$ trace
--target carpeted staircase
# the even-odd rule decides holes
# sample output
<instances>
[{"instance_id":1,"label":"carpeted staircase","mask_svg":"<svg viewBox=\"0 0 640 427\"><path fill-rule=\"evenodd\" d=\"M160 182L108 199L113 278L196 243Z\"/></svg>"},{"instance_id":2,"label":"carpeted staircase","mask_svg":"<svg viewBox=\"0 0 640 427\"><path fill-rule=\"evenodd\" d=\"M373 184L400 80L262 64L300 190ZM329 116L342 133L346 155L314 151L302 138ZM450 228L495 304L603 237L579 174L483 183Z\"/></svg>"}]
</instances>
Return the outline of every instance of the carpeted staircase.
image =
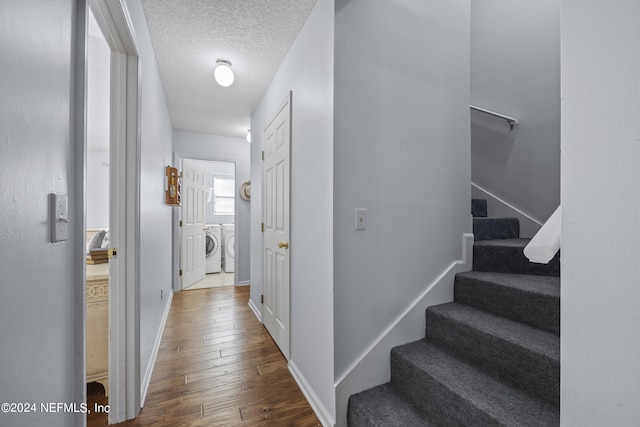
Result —
<instances>
[{"instance_id":1,"label":"carpeted staircase","mask_svg":"<svg viewBox=\"0 0 640 427\"><path fill-rule=\"evenodd\" d=\"M474 199L472 203L473 227L475 240L473 252L473 271L457 274L454 286L454 302L430 307L426 311L426 335L424 339L394 348L391 353L391 382L351 396L349 401L348 426L439 426L559 426L560 382L560 271L559 254L548 264L532 264L522 252L529 239L519 239L519 224L516 218L488 218L486 201Z\"/></svg>"}]
</instances>

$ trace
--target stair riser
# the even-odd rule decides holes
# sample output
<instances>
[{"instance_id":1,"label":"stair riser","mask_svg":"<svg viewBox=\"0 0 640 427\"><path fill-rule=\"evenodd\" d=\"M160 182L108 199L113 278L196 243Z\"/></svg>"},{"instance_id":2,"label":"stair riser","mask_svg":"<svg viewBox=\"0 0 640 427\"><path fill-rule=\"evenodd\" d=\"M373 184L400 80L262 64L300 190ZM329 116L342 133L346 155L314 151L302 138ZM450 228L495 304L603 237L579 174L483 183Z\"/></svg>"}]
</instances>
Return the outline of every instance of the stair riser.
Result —
<instances>
[{"instance_id":1,"label":"stair riser","mask_svg":"<svg viewBox=\"0 0 640 427\"><path fill-rule=\"evenodd\" d=\"M392 351L391 358L391 382L398 392L401 395L436 425L456 427L463 427L472 425L483 426L503 426L496 420L450 389L444 384L438 381L428 374Z\"/></svg>"},{"instance_id":2,"label":"stair riser","mask_svg":"<svg viewBox=\"0 0 640 427\"><path fill-rule=\"evenodd\" d=\"M454 290L454 301L465 304L514 320L559 334L560 328L560 299L552 296L528 293L522 290L510 288L487 282L456 276Z\"/></svg>"},{"instance_id":3,"label":"stair riser","mask_svg":"<svg viewBox=\"0 0 640 427\"><path fill-rule=\"evenodd\" d=\"M520 233L519 222L517 218L473 218L473 225L474 241L501 239L519 238Z\"/></svg>"},{"instance_id":4,"label":"stair riser","mask_svg":"<svg viewBox=\"0 0 640 427\"><path fill-rule=\"evenodd\" d=\"M547 264L543 264L531 263L524 255L522 248L498 246L486 246L474 245L473 254L473 271L479 271L518 274L545 275L550 276L560 276L560 272L559 253Z\"/></svg>"},{"instance_id":5,"label":"stair riser","mask_svg":"<svg viewBox=\"0 0 640 427\"><path fill-rule=\"evenodd\" d=\"M473 217L487 217L487 200L483 199L472 199L471 208L471 213Z\"/></svg>"},{"instance_id":6,"label":"stair riser","mask_svg":"<svg viewBox=\"0 0 640 427\"><path fill-rule=\"evenodd\" d=\"M427 309L426 339L459 358L467 361L486 373L500 379L508 382L524 391L539 397L559 407L559 391L560 369L559 361L535 352L503 339L436 313Z\"/></svg>"}]
</instances>

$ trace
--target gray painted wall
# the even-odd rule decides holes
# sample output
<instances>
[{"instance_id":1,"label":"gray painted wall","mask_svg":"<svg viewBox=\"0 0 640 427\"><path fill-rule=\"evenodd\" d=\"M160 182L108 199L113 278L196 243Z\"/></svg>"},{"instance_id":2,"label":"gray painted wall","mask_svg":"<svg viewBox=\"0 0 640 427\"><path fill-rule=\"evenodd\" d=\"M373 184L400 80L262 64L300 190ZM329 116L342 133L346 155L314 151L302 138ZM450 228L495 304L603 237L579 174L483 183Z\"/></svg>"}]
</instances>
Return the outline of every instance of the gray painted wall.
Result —
<instances>
[{"instance_id":1,"label":"gray painted wall","mask_svg":"<svg viewBox=\"0 0 640 427\"><path fill-rule=\"evenodd\" d=\"M533 2L522 0L485 0L471 3L471 104L516 117L521 121L511 133L506 122L474 112L471 115L472 181L539 221L544 222L560 203L560 0L544 0Z\"/></svg>"},{"instance_id":2,"label":"gray painted wall","mask_svg":"<svg viewBox=\"0 0 640 427\"><path fill-rule=\"evenodd\" d=\"M614 5L598 1L562 0L562 208L561 395L561 424L567 427L640 426L640 347L638 337L640 326L640 270L638 266L638 242L640 238L640 171L637 164L640 157L640 87L638 83L640 74L640 27L638 23L640 4L634 0L620 0Z\"/></svg>"},{"instance_id":3,"label":"gray painted wall","mask_svg":"<svg viewBox=\"0 0 640 427\"><path fill-rule=\"evenodd\" d=\"M164 190L165 168L172 160L172 127L143 9L140 0L125 0L130 14L138 48L140 52L142 76L141 98L141 167L140 190L140 372L142 382L149 369L154 346L159 337L161 321L169 300L166 295L171 291L172 263L172 245L171 220L172 208L164 203ZM161 291L164 291L164 299L161 299Z\"/></svg>"},{"instance_id":4,"label":"gray painted wall","mask_svg":"<svg viewBox=\"0 0 640 427\"><path fill-rule=\"evenodd\" d=\"M333 29L334 5L332 0L319 0L314 8L263 98L251 117L252 136L251 153L252 166L251 259L251 299L254 305L261 309L260 298L262 291L262 235L260 231L261 215L262 163L261 159L262 131L290 90L292 90L291 190L291 266L290 275L291 297L291 360L313 393L312 399L328 419L334 417L333 356L333 243L332 239L333 219L332 193L333 189Z\"/></svg>"},{"instance_id":5,"label":"gray painted wall","mask_svg":"<svg viewBox=\"0 0 640 427\"><path fill-rule=\"evenodd\" d=\"M460 258L462 233L470 231L469 40L470 5L468 1L432 1L341 0L336 3L335 31L334 230L334 289L335 377L341 377L374 340L443 271ZM355 208L368 209L368 230L355 230Z\"/></svg>"},{"instance_id":6,"label":"gray painted wall","mask_svg":"<svg viewBox=\"0 0 640 427\"><path fill-rule=\"evenodd\" d=\"M0 402L34 402L38 404L38 413L6 414L0 411L0 425L14 426L25 425L69 426L78 425L84 415L71 413L47 414L40 412L39 402L82 402L84 397L82 368L84 364L82 349L75 338L83 332L83 234L82 197L76 197L75 187L82 182L82 172L76 169L74 154L74 97L75 2L70 0L6 0L0 4L0 175L3 196L0 202L0 341ZM69 194L69 241L58 244L51 244L48 194L52 192Z\"/></svg>"},{"instance_id":7,"label":"gray painted wall","mask_svg":"<svg viewBox=\"0 0 640 427\"><path fill-rule=\"evenodd\" d=\"M228 161L234 162L236 166L236 195L240 194L239 189L242 183L250 179L250 145L245 139L179 130L173 130L174 150L177 157L194 159ZM238 267L236 271L239 283L246 283L250 281L250 242L249 223L251 206L255 201L248 202L236 196L236 213L238 220L235 230L235 236ZM176 254L175 263L179 260ZM252 191L256 188L252 185Z\"/></svg>"}]
</instances>

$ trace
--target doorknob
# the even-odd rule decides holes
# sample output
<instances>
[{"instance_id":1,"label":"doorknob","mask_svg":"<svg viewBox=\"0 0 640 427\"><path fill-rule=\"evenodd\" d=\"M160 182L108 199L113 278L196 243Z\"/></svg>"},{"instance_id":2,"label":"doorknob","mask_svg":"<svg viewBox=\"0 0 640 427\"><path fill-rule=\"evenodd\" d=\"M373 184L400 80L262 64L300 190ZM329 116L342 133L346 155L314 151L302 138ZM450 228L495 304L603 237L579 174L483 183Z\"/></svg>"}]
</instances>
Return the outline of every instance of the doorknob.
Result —
<instances>
[{"instance_id":1,"label":"doorknob","mask_svg":"<svg viewBox=\"0 0 640 427\"><path fill-rule=\"evenodd\" d=\"M279 242L278 244L278 248L283 248L288 249L289 245L288 242Z\"/></svg>"}]
</instances>

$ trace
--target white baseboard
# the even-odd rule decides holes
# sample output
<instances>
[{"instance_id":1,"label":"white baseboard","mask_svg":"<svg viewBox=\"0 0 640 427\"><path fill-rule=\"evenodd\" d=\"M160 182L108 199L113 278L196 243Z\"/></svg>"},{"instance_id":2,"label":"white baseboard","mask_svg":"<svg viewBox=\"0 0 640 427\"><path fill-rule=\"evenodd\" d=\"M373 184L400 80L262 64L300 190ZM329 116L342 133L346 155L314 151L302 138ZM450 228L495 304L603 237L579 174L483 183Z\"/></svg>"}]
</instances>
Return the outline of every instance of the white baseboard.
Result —
<instances>
[{"instance_id":1,"label":"white baseboard","mask_svg":"<svg viewBox=\"0 0 640 427\"><path fill-rule=\"evenodd\" d=\"M238 286L246 286L250 285L250 281L239 281L237 285Z\"/></svg>"},{"instance_id":2,"label":"white baseboard","mask_svg":"<svg viewBox=\"0 0 640 427\"><path fill-rule=\"evenodd\" d=\"M335 422L330 413L323 405L306 380L304 376L300 371L295 363L290 360L288 366L289 370L311 406L323 427L334 427Z\"/></svg>"},{"instance_id":3,"label":"white baseboard","mask_svg":"<svg viewBox=\"0 0 640 427\"><path fill-rule=\"evenodd\" d=\"M162 317L150 359L141 386L141 395L140 406L143 407L144 405L149 387L152 374L155 364L161 342L162 337L168 317L174 293L172 290L168 296L168 300L165 307L165 310Z\"/></svg>"},{"instance_id":4,"label":"white baseboard","mask_svg":"<svg viewBox=\"0 0 640 427\"><path fill-rule=\"evenodd\" d=\"M392 348L404 344L424 338L425 334L425 311L427 307L453 301L453 288L454 278L457 273L470 270L472 266L473 244L473 234L465 233L462 237L462 259L452 263L430 284L420 296L410 303L404 311L389 325L336 381L335 385L336 405L336 427L347 427L347 418L348 400L351 395L390 381L390 353Z\"/></svg>"},{"instance_id":5,"label":"white baseboard","mask_svg":"<svg viewBox=\"0 0 640 427\"><path fill-rule=\"evenodd\" d=\"M252 299L249 299L248 305L261 323L262 323L262 314L261 310L257 307Z\"/></svg>"}]
</instances>

